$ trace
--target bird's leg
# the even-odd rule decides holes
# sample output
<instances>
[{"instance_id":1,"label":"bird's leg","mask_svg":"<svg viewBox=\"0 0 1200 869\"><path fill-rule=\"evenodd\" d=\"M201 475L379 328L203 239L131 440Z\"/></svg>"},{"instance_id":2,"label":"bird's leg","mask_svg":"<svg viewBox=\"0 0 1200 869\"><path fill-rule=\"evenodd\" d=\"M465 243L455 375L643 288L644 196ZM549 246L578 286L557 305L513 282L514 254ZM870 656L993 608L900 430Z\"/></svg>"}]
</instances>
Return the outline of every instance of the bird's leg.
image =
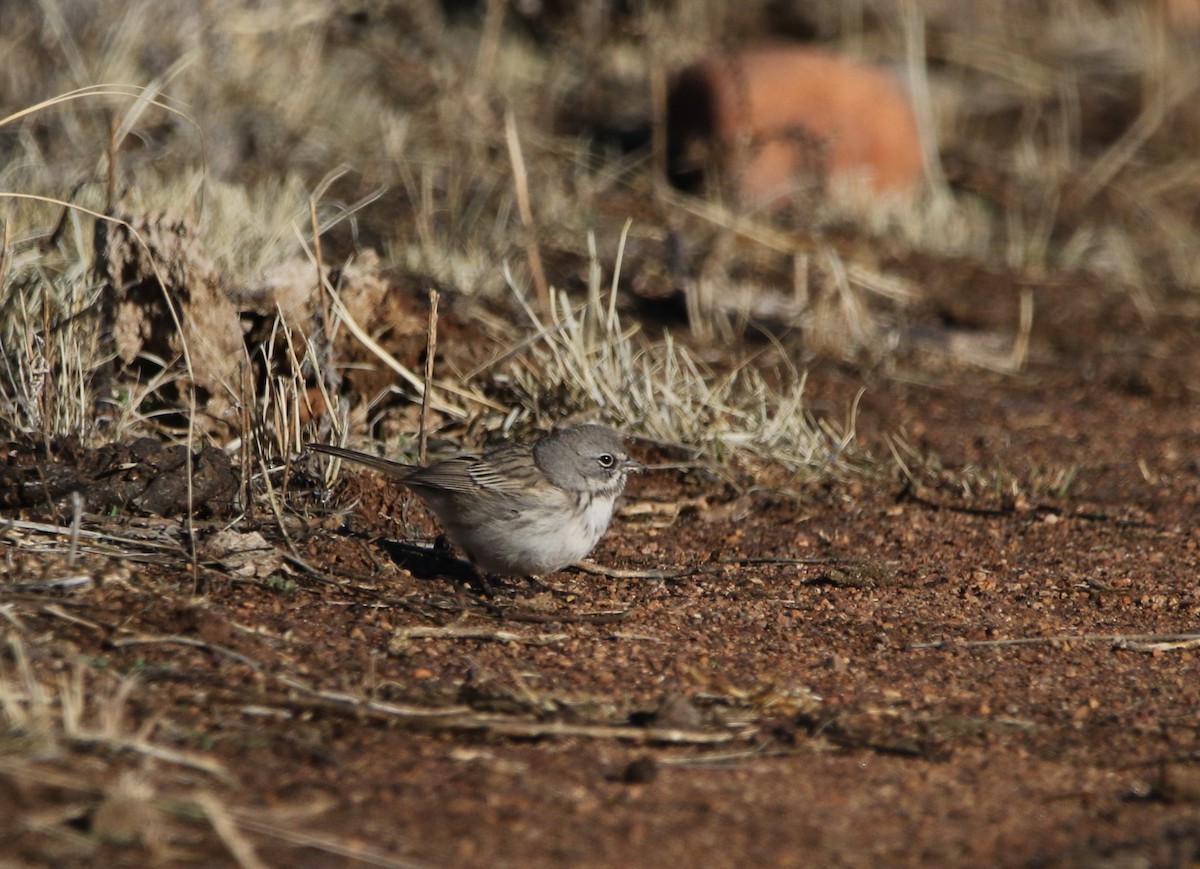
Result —
<instances>
[{"instance_id":1,"label":"bird's leg","mask_svg":"<svg viewBox=\"0 0 1200 869\"><path fill-rule=\"evenodd\" d=\"M578 594L575 591L559 588L543 582L536 576L530 575L525 577L526 582L534 592L539 594L546 593L565 600L574 600Z\"/></svg>"},{"instance_id":2,"label":"bird's leg","mask_svg":"<svg viewBox=\"0 0 1200 869\"><path fill-rule=\"evenodd\" d=\"M551 587L540 581L539 577L532 575L527 575L524 579L530 588L534 591L539 593L543 592L554 591Z\"/></svg>"},{"instance_id":3,"label":"bird's leg","mask_svg":"<svg viewBox=\"0 0 1200 869\"><path fill-rule=\"evenodd\" d=\"M486 581L482 576L475 574L464 582L455 576L443 576L444 581L451 585L455 591L467 597L484 598L490 599L495 596L494 586Z\"/></svg>"},{"instance_id":4,"label":"bird's leg","mask_svg":"<svg viewBox=\"0 0 1200 869\"><path fill-rule=\"evenodd\" d=\"M475 578L471 584L480 594L486 597L491 598L495 597L498 590L508 587L502 578L494 574L484 572L475 567Z\"/></svg>"}]
</instances>

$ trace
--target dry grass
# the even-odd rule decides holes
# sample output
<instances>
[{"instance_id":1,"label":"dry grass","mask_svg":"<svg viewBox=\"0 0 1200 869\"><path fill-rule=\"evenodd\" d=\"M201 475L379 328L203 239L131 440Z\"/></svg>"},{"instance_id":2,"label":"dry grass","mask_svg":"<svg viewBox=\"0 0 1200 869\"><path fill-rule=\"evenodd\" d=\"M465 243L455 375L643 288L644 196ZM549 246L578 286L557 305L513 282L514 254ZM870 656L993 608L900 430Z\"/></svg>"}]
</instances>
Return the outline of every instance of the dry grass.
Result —
<instances>
[{"instance_id":1,"label":"dry grass","mask_svg":"<svg viewBox=\"0 0 1200 869\"><path fill-rule=\"evenodd\" d=\"M21 813L7 829L8 844L62 863L105 862L119 852L121 860L137 859L148 865L173 865L194 860L198 848L229 855L235 864L250 869L267 865L258 855L255 840L349 858L368 866L405 867L408 863L355 842L310 831L306 817L326 806L263 807L238 805L226 792L237 778L207 754L170 748L155 737L157 731L170 731L173 725L159 716L145 721L135 720L129 706L142 687L134 674L119 678L96 665L44 642L32 649L19 632L11 632L0 655L0 778L13 793L38 802L38 810Z\"/></svg>"},{"instance_id":2,"label":"dry grass","mask_svg":"<svg viewBox=\"0 0 1200 869\"><path fill-rule=\"evenodd\" d=\"M543 320L528 303L524 307L535 331L515 352L515 360L492 376L516 405L529 408L534 420L544 426L556 420L597 416L615 424L626 425L651 441L691 447L707 460L729 461L739 456L762 462L777 462L794 471L828 470L840 464L852 434L829 423L819 424L809 416L804 399L804 376L784 360L784 371L774 373L773 386L748 356L719 373L702 362L693 351L666 333L661 341L650 340L637 325L624 324L616 309L616 277L610 291L602 291L600 264L593 259L586 302L575 307L564 293L553 298L549 315Z\"/></svg>"},{"instance_id":3,"label":"dry grass","mask_svg":"<svg viewBox=\"0 0 1200 869\"><path fill-rule=\"evenodd\" d=\"M430 286L471 302L459 310L526 321L508 286L537 288L532 345L502 334L496 355L516 348L511 412L545 423L562 414L597 414L653 438L810 468L843 451L849 429L818 433L802 401L804 353L876 363L906 351L901 325L921 289L905 279L905 258L961 257L1025 276L1072 269L1093 272L1134 297L1148 317L1200 286L1200 240L1190 210L1200 179L1195 157L1179 144L1196 124L1194 58L1145 6L1072 0L1032 20L1014 0L992 0L967 19L948 6L870 2L837 13L758 2L732 10L718 2L637 8L618 23L585 9L521 26L517 13L447 23L428 2L382 4L360 19L326 4L117 4L50 0L37 20L0 12L3 85L13 114L0 125L0 183L5 220L0 418L10 434L74 433L94 442L156 427L154 398L179 372L171 360L156 381L111 383L101 375L109 361L94 320L99 285L91 274L91 223L88 213L60 206L10 195L35 193L103 212L111 199L131 215L165 209L193 221L228 288L254 287L272 266L321 253L335 266L357 247L378 248L392 284L421 294ZM651 81L714 45L735 45L789 20L856 54L904 65L928 140L938 145L950 184L944 183L932 148L930 190L908 202L878 203L838 195L793 214L757 215L664 192L646 173L648 151L623 155L588 140L598 129L651 117ZM254 420L256 461L291 451L303 438L314 384L336 406L329 351L281 320L271 334L288 365L264 373L240 403ZM615 268L624 221L618 202L636 203L621 293L683 289L690 333L634 333L629 316L598 297L601 270ZM763 322L781 339L777 354L735 348L716 362L712 344L732 346ZM400 418L421 389L410 382L374 412ZM443 390L493 389L484 381L441 384ZM470 414L491 413L486 401L453 402ZM561 287L586 286L585 301L563 299Z\"/></svg>"},{"instance_id":4,"label":"dry grass","mask_svg":"<svg viewBox=\"0 0 1200 869\"><path fill-rule=\"evenodd\" d=\"M8 635L6 655L0 662L0 708L6 728L5 739L34 746L33 750L16 752L20 757L54 758L80 746L100 746L112 752L130 752L202 771L219 779L227 775L220 765L205 757L175 750L155 743L151 738L155 726L133 727L127 719L127 703L138 685L133 676L118 680L77 659L69 669L60 671L50 685L43 681L49 677L46 662L31 660L29 650L18 633Z\"/></svg>"},{"instance_id":5,"label":"dry grass","mask_svg":"<svg viewBox=\"0 0 1200 869\"><path fill-rule=\"evenodd\" d=\"M150 434L192 443L208 440L238 456L245 491L237 509L255 509L291 534L288 468L303 441L368 438L412 445L418 418L467 440L598 418L695 460L812 479L868 464L856 451L854 407L816 416L806 390L808 365L829 360L883 377L927 363L910 324L940 329L939 314L921 310L929 277L987 271L1020 298L1019 317L990 353L948 348L935 364L988 367L1001 377L1027 366L1040 280L1083 273L1077 284L1129 295L1146 321L1196 307L1200 283L1199 65L1193 36L1170 31L1154 2L997 0L968 4L875 0L844 4L752 2L583 3L525 21L514 3L484 2L478 15L447 21L435 0L366 2L44 0L0 8L0 439L48 443L61 434L92 444ZM136 716L143 683L23 625L20 605L0 604L0 778L13 793L35 793L19 834L67 862L102 862L106 845L140 845L150 862L172 863L179 842L256 867L263 839L387 866L404 862L310 832L305 818L235 806L228 772L205 755L175 748L170 720ZM931 184L914 199L884 203L846 191L778 213L750 213L714 196L683 197L652 176L649 142L625 151L615 141L654 116L653 85L703 52L803 30L820 43L904 69L930 148ZM230 295L249 299L282 266L310 279L317 305L307 321L280 310L256 311L253 376L233 390L234 419L206 420L184 353L140 370L119 370L104 326L93 239L98 214L165 214L186 218ZM86 556L135 560L133 538L90 539L78 510L23 546L13 522L2 536L4 594L37 595L37 618L71 631L96 630L48 597L75 594L46 564L77 580ZM948 468L898 436L891 459L916 497L1027 510L1071 494L1078 466ZM441 294L441 353L422 378L420 349L405 351L397 308L375 323L348 309L344 266L377 252L378 275L423 334L429 290ZM296 679L277 685L324 708L399 718L403 708ZM198 570L197 530L192 518L173 527L166 564ZM501 722L491 733L546 738L559 724ZM381 373L361 395L346 386L365 370Z\"/></svg>"},{"instance_id":6,"label":"dry grass","mask_svg":"<svg viewBox=\"0 0 1200 869\"><path fill-rule=\"evenodd\" d=\"M185 780L177 775L179 769L201 774L216 783L230 779L222 765L200 754L173 749L153 739L156 723L131 721L128 703L139 687L136 677L119 678L44 642L32 649L18 631L10 632L0 659L0 776L18 793L52 787L58 795L52 807L24 814L10 832L27 842L38 841L46 854L58 853L61 859L85 859L107 844L140 847L158 863L165 858L180 829L165 810L160 790L170 788L170 782Z\"/></svg>"}]
</instances>

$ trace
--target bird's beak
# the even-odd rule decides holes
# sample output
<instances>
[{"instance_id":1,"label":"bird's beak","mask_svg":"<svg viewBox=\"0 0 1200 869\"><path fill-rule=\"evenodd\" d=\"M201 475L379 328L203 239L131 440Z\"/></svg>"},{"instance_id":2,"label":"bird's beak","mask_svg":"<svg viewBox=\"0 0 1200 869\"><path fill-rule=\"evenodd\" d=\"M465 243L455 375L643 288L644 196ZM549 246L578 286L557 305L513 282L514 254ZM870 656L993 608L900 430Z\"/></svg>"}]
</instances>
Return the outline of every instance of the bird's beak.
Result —
<instances>
[{"instance_id":1,"label":"bird's beak","mask_svg":"<svg viewBox=\"0 0 1200 869\"><path fill-rule=\"evenodd\" d=\"M627 473L639 473L645 470L645 466L641 463L634 459L626 457L622 462L621 465L622 470Z\"/></svg>"}]
</instances>

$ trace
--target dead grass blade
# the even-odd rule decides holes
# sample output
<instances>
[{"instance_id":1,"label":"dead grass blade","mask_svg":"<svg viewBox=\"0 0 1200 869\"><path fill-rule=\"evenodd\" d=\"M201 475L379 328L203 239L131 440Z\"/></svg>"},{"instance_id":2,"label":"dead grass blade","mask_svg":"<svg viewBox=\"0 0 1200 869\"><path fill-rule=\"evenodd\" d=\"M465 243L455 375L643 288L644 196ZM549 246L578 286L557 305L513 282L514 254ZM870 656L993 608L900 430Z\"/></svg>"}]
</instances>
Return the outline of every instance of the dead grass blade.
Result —
<instances>
[{"instance_id":1,"label":"dead grass blade","mask_svg":"<svg viewBox=\"0 0 1200 869\"><path fill-rule=\"evenodd\" d=\"M548 322L526 304L509 271L505 273L534 330L534 340L525 339L507 362L517 400L536 416L559 420L600 416L619 425L634 425L639 433L659 442L686 444L710 460L725 461L737 458L779 463L795 472L826 471L843 460L849 436L827 422L818 423L805 411L803 373L788 368L773 388L747 357L725 372L715 372L665 332L661 341L649 341L636 325L625 325L600 284L600 270L594 259L586 301L577 307L563 294L552 295Z\"/></svg>"},{"instance_id":2,"label":"dead grass blade","mask_svg":"<svg viewBox=\"0 0 1200 869\"><path fill-rule=\"evenodd\" d=\"M269 818L264 819L248 809L235 809L231 810L231 816L239 828L257 833L293 846L311 849L359 863L384 869L423 869L423 864L402 859L364 846L361 842L343 840L307 829L301 830L282 822L273 821Z\"/></svg>"},{"instance_id":3,"label":"dead grass blade","mask_svg":"<svg viewBox=\"0 0 1200 869\"><path fill-rule=\"evenodd\" d=\"M401 654L410 641L417 639L439 639L478 640L517 645L544 646L556 644L569 638L569 634L557 633L533 634L520 634L516 632L492 629L480 626L446 625L448 626L422 626L399 628L394 631L388 647L390 654Z\"/></svg>"},{"instance_id":4,"label":"dead grass blade","mask_svg":"<svg viewBox=\"0 0 1200 869\"><path fill-rule=\"evenodd\" d=\"M12 634L8 641L9 652L15 664L15 672L10 672L0 660L0 712L14 732L42 747L38 752L25 754L30 762L41 756L51 756L76 746L98 746L117 753L129 752L199 771L225 782L232 781L232 777L222 764L204 755L169 748L150 741L149 734L138 730L130 734L124 720L126 705L138 682L132 677L120 681L113 692L105 697L97 697L95 685L102 680L95 671L78 661L72 669L58 674L53 687L47 687L40 678L21 638Z\"/></svg>"},{"instance_id":5,"label":"dead grass blade","mask_svg":"<svg viewBox=\"0 0 1200 869\"><path fill-rule=\"evenodd\" d=\"M1183 651L1200 647L1200 634L1185 633L1181 634L1148 634L1136 635L1114 634L1063 634L1047 636L1010 638L972 641L957 639L950 639L910 645L909 650L953 648L993 648L1034 645L1052 645L1065 648L1074 645L1103 643L1111 645L1114 649L1144 652Z\"/></svg>"},{"instance_id":6,"label":"dead grass blade","mask_svg":"<svg viewBox=\"0 0 1200 869\"><path fill-rule=\"evenodd\" d=\"M192 801L202 809L212 828L242 869L267 869L267 864L259 859L253 846L241 833L234 818L220 799L211 793L203 791L192 795Z\"/></svg>"}]
</instances>

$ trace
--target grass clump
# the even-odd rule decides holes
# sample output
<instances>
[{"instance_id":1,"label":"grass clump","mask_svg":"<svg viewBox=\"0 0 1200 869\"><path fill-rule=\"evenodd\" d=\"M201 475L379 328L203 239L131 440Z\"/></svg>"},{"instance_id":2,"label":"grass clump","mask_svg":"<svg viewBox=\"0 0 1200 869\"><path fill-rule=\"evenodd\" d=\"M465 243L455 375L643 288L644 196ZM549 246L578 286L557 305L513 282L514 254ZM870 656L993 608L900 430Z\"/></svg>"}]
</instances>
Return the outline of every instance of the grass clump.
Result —
<instances>
[{"instance_id":1,"label":"grass clump","mask_svg":"<svg viewBox=\"0 0 1200 869\"><path fill-rule=\"evenodd\" d=\"M552 294L550 310L544 318L527 304L523 306L535 330L505 372L495 375L496 384L507 389L507 396L541 422L598 414L616 425L627 425L648 440L688 447L707 460L779 463L793 472L811 473L827 470L841 463L853 433L826 422L818 423L806 409L804 375L789 364L772 378L755 366L752 354L719 371L702 362L694 351L667 332L654 340L637 324L623 321L616 306L616 275L611 292L602 291L600 264L593 258L586 301L575 306L564 293Z\"/></svg>"}]
</instances>

